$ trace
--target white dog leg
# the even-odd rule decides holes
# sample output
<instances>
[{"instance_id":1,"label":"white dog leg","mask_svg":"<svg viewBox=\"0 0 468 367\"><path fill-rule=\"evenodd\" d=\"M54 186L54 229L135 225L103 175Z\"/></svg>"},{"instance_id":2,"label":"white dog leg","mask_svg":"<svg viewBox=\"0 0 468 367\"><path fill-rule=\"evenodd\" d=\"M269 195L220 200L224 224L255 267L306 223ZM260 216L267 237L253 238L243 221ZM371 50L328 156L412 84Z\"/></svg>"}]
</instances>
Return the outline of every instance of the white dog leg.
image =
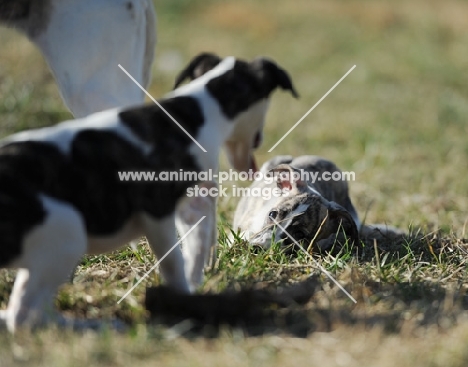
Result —
<instances>
[{"instance_id":1,"label":"white dog leg","mask_svg":"<svg viewBox=\"0 0 468 367\"><path fill-rule=\"evenodd\" d=\"M53 1L51 13L46 30L31 38L39 46L56 78L63 99L75 117L82 117L92 113L115 107L120 107L142 103L144 99L144 93L118 67L119 63L145 88L149 82L156 41L156 19L152 0L81 0L79 1Z\"/></svg>"},{"instance_id":2,"label":"white dog leg","mask_svg":"<svg viewBox=\"0 0 468 367\"><path fill-rule=\"evenodd\" d=\"M44 198L44 205L47 215L45 222L31 231L23 241L23 255L12 265L20 268L17 275L7 309L3 314L8 329L13 333L18 326L34 326L46 322L53 314L53 301L58 287L65 281L76 264L86 251L87 243L85 228L81 216L70 206L49 198Z\"/></svg>"},{"instance_id":3,"label":"white dog leg","mask_svg":"<svg viewBox=\"0 0 468 367\"><path fill-rule=\"evenodd\" d=\"M147 215L143 216L144 231L150 246L158 259L167 256L160 262L160 270L163 277L168 286L178 291L185 293L189 293L189 287L185 276L184 267L184 261L180 246L173 247L177 242L174 213L165 218L156 220Z\"/></svg>"},{"instance_id":4,"label":"white dog leg","mask_svg":"<svg viewBox=\"0 0 468 367\"><path fill-rule=\"evenodd\" d=\"M185 237L182 249L185 263L185 272L192 292L202 283L204 266L207 265L210 259L211 250L215 249L215 245L217 236L216 229L216 197L206 196L208 197L195 197L186 199L177 210L176 223L180 236L184 236L203 216L207 217ZM216 183L204 183L203 186L208 188L212 187L216 187ZM213 252L214 257L216 252Z\"/></svg>"}]
</instances>

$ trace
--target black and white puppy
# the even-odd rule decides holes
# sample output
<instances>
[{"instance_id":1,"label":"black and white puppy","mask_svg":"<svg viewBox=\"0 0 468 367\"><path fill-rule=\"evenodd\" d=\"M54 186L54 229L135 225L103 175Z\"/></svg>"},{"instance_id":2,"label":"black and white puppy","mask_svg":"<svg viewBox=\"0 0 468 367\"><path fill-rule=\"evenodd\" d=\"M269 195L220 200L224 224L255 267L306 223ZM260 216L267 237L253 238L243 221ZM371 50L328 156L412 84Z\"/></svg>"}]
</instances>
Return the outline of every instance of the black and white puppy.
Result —
<instances>
[{"instance_id":1,"label":"black and white puppy","mask_svg":"<svg viewBox=\"0 0 468 367\"><path fill-rule=\"evenodd\" d=\"M196 181L156 182L132 182L119 180L118 171L205 171L217 168L220 146L231 138L236 125L248 115L250 110L265 102L272 91L278 87L289 89L263 62L241 62L229 56L201 77L177 89L161 101L162 106L209 152L205 153L157 106L152 105L126 109L107 110L82 119L65 122L56 126L18 133L2 141L0 148L0 236L2 243L0 250L0 266L20 268L7 307L0 315L11 332L21 325L33 325L44 321L50 313L57 288L67 277L81 257L87 253L94 254L113 250L144 234L157 257L163 257L176 242L175 215L177 208L183 206L187 188L194 185ZM167 285L178 291L187 293L191 290L184 269L184 260L180 248L176 248L161 262L161 273ZM205 257L206 245L199 241L194 248L189 248L186 257Z\"/></svg>"},{"instance_id":2,"label":"black and white puppy","mask_svg":"<svg viewBox=\"0 0 468 367\"><path fill-rule=\"evenodd\" d=\"M265 121L264 116L269 102L267 99L258 104L256 108L251 110L247 116L234 127L234 131L224 146L229 162L240 171L247 171L251 168L254 172L258 171L257 165L253 154L254 150L260 146L263 140L263 130ZM221 62L222 58L215 54L206 52L193 58L186 68L180 72L176 79L174 88L178 88L184 80L193 80L203 75ZM298 98L299 96L293 85L290 77L286 71L276 65L273 61L263 57L259 57L251 62L257 64L262 73L267 73L275 77L273 80L285 89L289 90L294 97ZM225 100L229 99L228 93L221 97ZM245 63L246 61L238 59L239 62Z\"/></svg>"},{"instance_id":3,"label":"black and white puppy","mask_svg":"<svg viewBox=\"0 0 468 367\"><path fill-rule=\"evenodd\" d=\"M183 205L179 206L176 219L177 228L180 234L186 234L202 217L206 217L196 228L185 237L183 250L185 261L186 273L192 290L202 283L204 264L208 264L210 259L214 260L214 247L217 242L216 223L216 197L208 196L206 197L195 197L184 201ZM239 116L228 139L224 142L223 147L232 166L239 171L257 170L253 152L261 145L266 112L269 105L269 96L265 95L255 102L246 112ZM276 64L273 60L262 57L258 57L249 64L260 75L266 76L265 85L252 87L258 91L262 88L272 89L278 86L291 92L294 97L299 97L287 72ZM174 88L178 88L185 80L194 80L201 77L220 63L223 59L216 54L204 52L193 58L189 64L177 76ZM229 89L220 93L218 97L223 105L230 106ZM242 80L232 73L232 83L240 89L244 88ZM241 59L236 59L239 71L250 63ZM197 252L197 256L193 256L193 249L198 249L202 243L206 250ZM215 182L203 182L204 186L217 187Z\"/></svg>"}]
</instances>

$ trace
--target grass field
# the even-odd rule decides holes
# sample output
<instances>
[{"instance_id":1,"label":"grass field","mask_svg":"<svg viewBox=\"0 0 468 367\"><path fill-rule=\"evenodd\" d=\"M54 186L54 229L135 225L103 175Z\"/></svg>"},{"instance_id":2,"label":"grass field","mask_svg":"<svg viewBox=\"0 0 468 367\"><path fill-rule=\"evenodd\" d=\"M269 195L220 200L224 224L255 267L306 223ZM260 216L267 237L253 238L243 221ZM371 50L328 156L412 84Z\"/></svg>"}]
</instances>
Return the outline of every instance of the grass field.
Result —
<instances>
[{"instance_id":1,"label":"grass field","mask_svg":"<svg viewBox=\"0 0 468 367\"><path fill-rule=\"evenodd\" d=\"M33 334L21 333L12 337L0 331L0 366L81 366L86 365L131 366L263 366L461 366L468 366L468 319L466 223L468 219L468 124L468 43L467 2L452 0L365 0L223 1L157 0L158 42L150 92L157 98L170 90L176 73L192 57L203 50L250 59L259 55L269 55L290 73L301 98L295 101L288 93L276 92L271 102L263 145L256 156L260 164L273 156L267 150L354 65L358 66L272 153L277 154L317 154L332 160L343 170L356 172L356 181L350 183L351 198L367 223L388 223L411 233L403 244L374 247L371 243L359 247L358 256L351 249L316 259L358 300L355 305L304 255L291 260L276 248L257 254L240 240L231 249L226 238L237 199L220 200L219 215L220 248L215 268L208 272L202 292L242 289L246 287L287 290L296 284L314 288L310 301L289 304L285 307L270 305L258 319L237 326L201 327L188 321L146 323L143 284L118 306L116 302L155 262L143 238L135 251L129 248L106 256L87 257L78 268L73 284L63 286L56 303L65 314L81 317L119 318L132 325L128 330L74 333L50 328ZM52 76L38 52L25 38L10 30L0 29L0 136L33 127L52 125L71 116L62 104ZM5 308L15 272L0 270L0 308ZM160 284L156 274L145 285Z\"/></svg>"}]
</instances>

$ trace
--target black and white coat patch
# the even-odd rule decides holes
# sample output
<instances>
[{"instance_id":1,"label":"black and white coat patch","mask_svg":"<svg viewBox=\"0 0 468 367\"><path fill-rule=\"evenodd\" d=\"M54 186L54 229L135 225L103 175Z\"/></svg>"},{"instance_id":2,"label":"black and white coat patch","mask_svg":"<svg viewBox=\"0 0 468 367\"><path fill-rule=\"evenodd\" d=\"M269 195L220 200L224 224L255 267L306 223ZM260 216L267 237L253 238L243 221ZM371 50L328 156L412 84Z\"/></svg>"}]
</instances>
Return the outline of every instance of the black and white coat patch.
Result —
<instances>
[{"instance_id":1,"label":"black and white coat patch","mask_svg":"<svg viewBox=\"0 0 468 367\"><path fill-rule=\"evenodd\" d=\"M275 82L275 77L254 63L239 63L232 57L228 57L206 74L173 92L160 102L164 107L209 153L204 152L155 105L109 110L52 127L18 133L2 141L0 149L0 256L0 266L20 268L7 308L0 315L11 331L23 324L35 324L43 321L47 310L51 309L56 290L85 253L99 253L115 249L144 234L157 257L163 256L176 242L175 217L178 207L183 206L186 189L196 182L124 182L119 180L118 171L199 171L217 168L220 147L230 136L235 126L249 111L265 101L276 87L289 88ZM161 264L161 273L168 286L182 292L190 292L190 287L184 269L184 260L180 248L175 248ZM189 248L188 257L201 257L197 253L207 251L206 243L196 243L198 248Z\"/></svg>"}]
</instances>

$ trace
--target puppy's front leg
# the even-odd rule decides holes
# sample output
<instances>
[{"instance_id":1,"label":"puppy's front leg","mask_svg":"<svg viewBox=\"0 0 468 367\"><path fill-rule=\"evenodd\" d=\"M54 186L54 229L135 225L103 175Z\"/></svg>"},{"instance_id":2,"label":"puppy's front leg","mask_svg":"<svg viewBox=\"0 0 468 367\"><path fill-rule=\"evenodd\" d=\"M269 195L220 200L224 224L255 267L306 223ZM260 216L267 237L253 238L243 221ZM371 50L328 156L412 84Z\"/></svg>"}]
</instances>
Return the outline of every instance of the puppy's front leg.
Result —
<instances>
[{"instance_id":1,"label":"puppy's front leg","mask_svg":"<svg viewBox=\"0 0 468 367\"><path fill-rule=\"evenodd\" d=\"M204 197L196 197L188 198L181 203L177 209L176 223L180 236L184 236L203 216L207 217L185 237L182 249L185 262L185 270L191 291L193 291L202 283L204 266L209 262L209 257L212 249L214 250L217 237L216 228L216 197L208 196ZM209 189L218 186L213 182L205 182L200 185ZM214 257L215 253L213 250Z\"/></svg>"},{"instance_id":2,"label":"puppy's front leg","mask_svg":"<svg viewBox=\"0 0 468 367\"><path fill-rule=\"evenodd\" d=\"M182 293L189 293L189 287L186 278L184 268L184 261L181 250L179 245L175 246L177 240L175 226L175 213L161 219L156 219L146 214L143 217L144 231L150 246L158 259L165 257L160 264L161 273L168 286Z\"/></svg>"}]
</instances>

